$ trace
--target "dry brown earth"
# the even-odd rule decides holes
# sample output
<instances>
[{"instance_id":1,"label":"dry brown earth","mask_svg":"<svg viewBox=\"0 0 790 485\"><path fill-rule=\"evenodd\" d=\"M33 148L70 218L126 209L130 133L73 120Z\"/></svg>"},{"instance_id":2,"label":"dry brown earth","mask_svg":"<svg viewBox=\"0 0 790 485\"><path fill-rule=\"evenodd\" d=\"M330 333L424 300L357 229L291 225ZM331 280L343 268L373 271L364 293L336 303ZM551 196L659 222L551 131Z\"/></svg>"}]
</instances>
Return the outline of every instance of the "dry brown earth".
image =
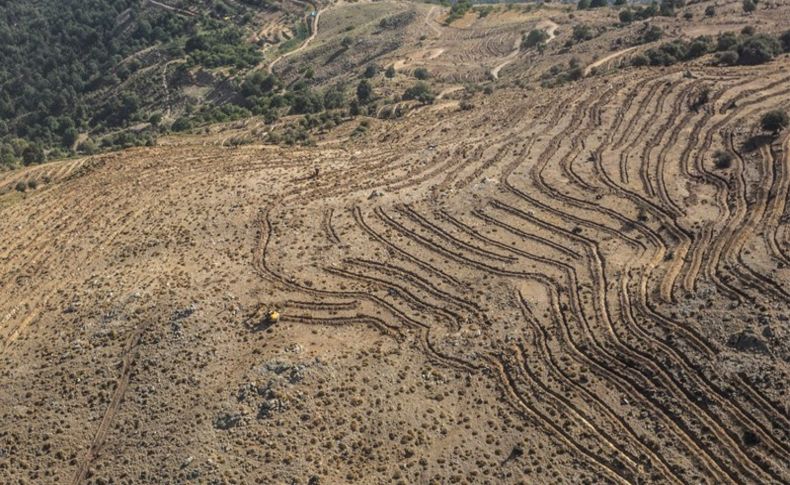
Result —
<instances>
[{"instance_id":1,"label":"dry brown earth","mask_svg":"<svg viewBox=\"0 0 790 485\"><path fill-rule=\"evenodd\" d=\"M526 51L505 68L492 95L474 94L472 110L419 108L405 119L371 122L366 136L348 138L348 126L331 133L316 147L220 146L226 132L178 136L153 146L0 174L0 483L409 483L789 483L788 397L790 318L790 133L771 138L759 130L759 117L769 109L790 108L790 60L786 55L762 66L722 68L698 62L670 67L617 70L552 89L510 84L511 79L529 79L537 62ZM493 29L479 52L468 49L469 28L434 27L442 34L425 48L445 50L420 62L476 62L481 73L510 53L513 31ZM712 159L716 149L734 153L732 167L719 169ZM25 194L12 190L18 181L50 180ZM710 91L710 102L696 111L689 107L703 87ZM261 315L276 307L283 317L269 326ZM558 42L565 42L570 30L558 20ZM786 4L760 19L789 13ZM607 55L601 47L588 60Z\"/></svg>"}]
</instances>

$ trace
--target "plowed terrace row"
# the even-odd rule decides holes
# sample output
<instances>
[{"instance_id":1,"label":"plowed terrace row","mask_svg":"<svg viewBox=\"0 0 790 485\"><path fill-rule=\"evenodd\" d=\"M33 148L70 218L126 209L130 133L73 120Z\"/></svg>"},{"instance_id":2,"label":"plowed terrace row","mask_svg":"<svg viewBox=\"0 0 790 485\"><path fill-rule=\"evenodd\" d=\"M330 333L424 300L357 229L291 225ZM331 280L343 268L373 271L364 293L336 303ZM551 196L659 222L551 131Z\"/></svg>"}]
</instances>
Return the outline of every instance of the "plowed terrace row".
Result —
<instances>
[{"instance_id":1,"label":"plowed terrace row","mask_svg":"<svg viewBox=\"0 0 790 485\"><path fill-rule=\"evenodd\" d=\"M216 454L210 412L198 420L215 395L223 401L270 350L262 341L301 341L307 355L319 355L329 344L346 348L356 357L336 361L341 374L383 345L396 354L360 365L347 379L368 392L360 412L368 430L335 423L326 431L367 439L406 411L387 408L386 379L383 361L405 372L414 366L445 373L449 400L433 402L442 416L462 411L488 416L443 440L413 442L411 455L385 451L395 443L383 437L378 458L366 461L311 441L311 418L300 418L298 406L279 415L288 432L266 445L270 457L239 451L228 463L251 474L264 462L283 477L324 469L328 480L387 481L397 475L409 484L447 475L496 482L557 476L621 483L785 483L790 482L787 397L787 317L790 313L789 137L768 138L759 131L760 114L790 104L790 80L785 59L765 68L674 70L628 72L548 91L500 90L470 112L434 112L373 126L367 138L345 144L290 150L251 146L230 149L185 143L49 165L6 176L4 187L49 171L53 182L20 200L7 197L0 211L0 382L7 391L0 399L0 461L0 481L25 474L45 479L117 476L125 457L143 457L147 437L138 426L167 435L187 426L196 434L158 448L194 446L197 458ZM243 451L269 430L253 418L222 446ZM186 340L173 337L174 312L192 304L201 323L185 324ZM251 319L259 307L278 307L283 320L262 334ZM731 168L716 168L712 153L727 149L735 155ZM703 88L710 89L711 101L697 111L689 108ZM156 465L177 478L183 457ZM732 346L734 335L758 340L766 347ZM346 411L342 391L326 389L342 414ZM41 452L42 442L62 451L60 459ZM27 419L34 408L38 418L24 429L12 418ZM306 344L310 336L323 335L324 343ZM488 445L488 428L499 429Z\"/></svg>"}]
</instances>

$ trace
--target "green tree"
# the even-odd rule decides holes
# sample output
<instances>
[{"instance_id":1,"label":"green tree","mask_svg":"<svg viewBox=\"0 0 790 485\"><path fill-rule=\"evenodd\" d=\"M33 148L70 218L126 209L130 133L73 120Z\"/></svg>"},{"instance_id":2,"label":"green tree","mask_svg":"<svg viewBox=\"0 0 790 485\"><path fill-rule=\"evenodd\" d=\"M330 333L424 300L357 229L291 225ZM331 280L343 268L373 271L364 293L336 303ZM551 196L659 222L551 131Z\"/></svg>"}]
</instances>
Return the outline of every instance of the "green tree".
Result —
<instances>
[{"instance_id":1,"label":"green tree","mask_svg":"<svg viewBox=\"0 0 790 485\"><path fill-rule=\"evenodd\" d=\"M549 36L544 30L540 29L533 29L526 35L522 41L522 48L530 48L546 42Z\"/></svg>"},{"instance_id":2,"label":"green tree","mask_svg":"<svg viewBox=\"0 0 790 485\"><path fill-rule=\"evenodd\" d=\"M779 43L775 38L765 35L755 35L746 40L738 46L738 63L745 65L755 65L765 63L770 61L781 52L781 47Z\"/></svg>"},{"instance_id":3,"label":"green tree","mask_svg":"<svg viewBox=\"0 0 790 485\"><path fill-rule=\"evenodd\" d=\"M425 68L421 67L414 70L414 77L419 80L424 80L429 79L430 75L429 71Z\"/></svg>"},{"instance_id":4,"label":"green tree","mask_svg":"<svg viewBox=\"0 0 790 485\"><path fill-rule=\"evenodd\" d=\"M590 8L591 2L590 0L579 0L577 4L577 9L580 10L585 10Z\"/></svg>"},{"instance_id":5,"label":"green tree","mask_svg":"<svg viewBox=\"0 0 790 485\"><path fill-rule=\"evenodd\" d=\"M366 68L363 74L365 78L370 78L368 79L375 77L378 73L379 70L377 65L373 64L369 64Z\"/></svg>"},{"instance_id":6,"label":"green tree","mask_svg":"<svg viewBox=\"0 0 790 485\"><path fill-rule=\"evenodd\" d=\"M706 7L704 13L706 16L711 17L715 16L716 14L715 6L711 5L710 5Z\"/></svg>"},{"instance_id":7,"label":"green tree","mask_svg":"<svg viewBox=\"0 0 790 485\"><path fill-rule=\"evenodd\" d=\"M396 71L393 65L391 65L386 69L385 73L385 77L390 78L394 78L396 75Z\"/></svg>"},{"instance_id":8,"label":"green tree","mask_svg":"<svg viewBox=\"0 0 790 485\"><path fill-rule=\"evenodd\" d=\"M629 23L633 21L634 19L634 14L632 10L628 9L624 9L619 12L619 18L620 22L625 23Z\"/></svg>"},{"instance_id":9,"label":"green tree","mask_svg":"<svg viewBox=\"0 0 790 485\"><path fill-rule=\"evenodd\" d=\"M24 165L29 166L29 165L41 163L45 161L45 156L44 152L42 148L39 144L34 143L29 145L23 150L22 155L22 160Z\"/></svg>"},{"instance_id":10,"label":"green tree","mask_svg":"<svg viewBox=\"0 0 790 485\"><path fill-rule=\"evenodd\" d=\"M79 134L75 128L71 127L65 130L63 136L63 145L69 149L74 146Z\"/></svg>"},{"instance_id":11,"label":"green tree","mask_svg":"<svg viewBox=\"0 0 790 485\"><path fill-rule=\"evenodd\" d=\"M747 13L750 13L756 10L756 6L754 2L751 0L743 0L742 5L743 11Z\"/></svg>"}]
</instances>

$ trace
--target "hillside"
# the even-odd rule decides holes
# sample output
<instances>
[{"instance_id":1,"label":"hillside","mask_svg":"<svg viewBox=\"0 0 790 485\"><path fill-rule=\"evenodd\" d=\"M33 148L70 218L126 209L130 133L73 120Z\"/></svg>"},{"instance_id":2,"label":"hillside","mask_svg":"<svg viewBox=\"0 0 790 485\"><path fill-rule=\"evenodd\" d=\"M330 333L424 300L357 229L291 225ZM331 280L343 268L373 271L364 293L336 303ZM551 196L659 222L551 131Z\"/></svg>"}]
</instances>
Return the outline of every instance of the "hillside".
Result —
<instances>
[{"instance_id":1,"label":"hillside","mask_svg":"<svg viewBox=\"0 0 790 485\"><path fill-rule=\"evenodd\" d=\"M239 75L231 104L249 111L231 122L192 117L147 145L0 172L0 483L274 483L292 484L567 483L778 484L790 482L788 383L790 376L790 128L780 114L790 110L790 4L759 2L752 12L741 2L666 3L662 6L488 5L449 7L403 0L319 4L310 34Z\"/></svg>"},{"instance_id":2,"label":"hillside","mask_svg":"<svg viewBox=\"0 0 790 485\"><path fill-rule=\"evenodd\" d=\"M0 124L0 168L34 164L78 153L89 154L127 146L153 144L157 136L168 131L176 118L183 116L187 119L211 116L217 119L250 114L237 106L233 109L224 106L237 78L270 58L291 39L297 42L308 28L303 17L312 6L303 2L249 0L226 2L218 0L182 0L166 3L149 0L70 0L62 1L44 0L35 2L3 2L0 6Z\"/></svg>"}]
</instances>

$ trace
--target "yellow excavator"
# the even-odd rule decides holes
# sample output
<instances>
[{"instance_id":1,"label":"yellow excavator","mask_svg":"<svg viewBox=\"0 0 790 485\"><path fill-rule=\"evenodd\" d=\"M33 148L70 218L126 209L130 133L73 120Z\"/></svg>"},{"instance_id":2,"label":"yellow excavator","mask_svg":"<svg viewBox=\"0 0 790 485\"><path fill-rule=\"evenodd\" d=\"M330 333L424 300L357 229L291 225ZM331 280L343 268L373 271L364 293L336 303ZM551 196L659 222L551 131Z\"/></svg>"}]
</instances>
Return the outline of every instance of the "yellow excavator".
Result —
<instances>
[{"instance_id":1,"label":"yellow excavator","mask_svg":"<svg viewBox=\"0 0 790 485\"><path fill-rule=\"evenodd\" d=\"M274 310L270 310L266 312L264 322L268 324L275 324L279 321L280 317L280 313L278 311Z\"/></svg>"}]
</instances>

